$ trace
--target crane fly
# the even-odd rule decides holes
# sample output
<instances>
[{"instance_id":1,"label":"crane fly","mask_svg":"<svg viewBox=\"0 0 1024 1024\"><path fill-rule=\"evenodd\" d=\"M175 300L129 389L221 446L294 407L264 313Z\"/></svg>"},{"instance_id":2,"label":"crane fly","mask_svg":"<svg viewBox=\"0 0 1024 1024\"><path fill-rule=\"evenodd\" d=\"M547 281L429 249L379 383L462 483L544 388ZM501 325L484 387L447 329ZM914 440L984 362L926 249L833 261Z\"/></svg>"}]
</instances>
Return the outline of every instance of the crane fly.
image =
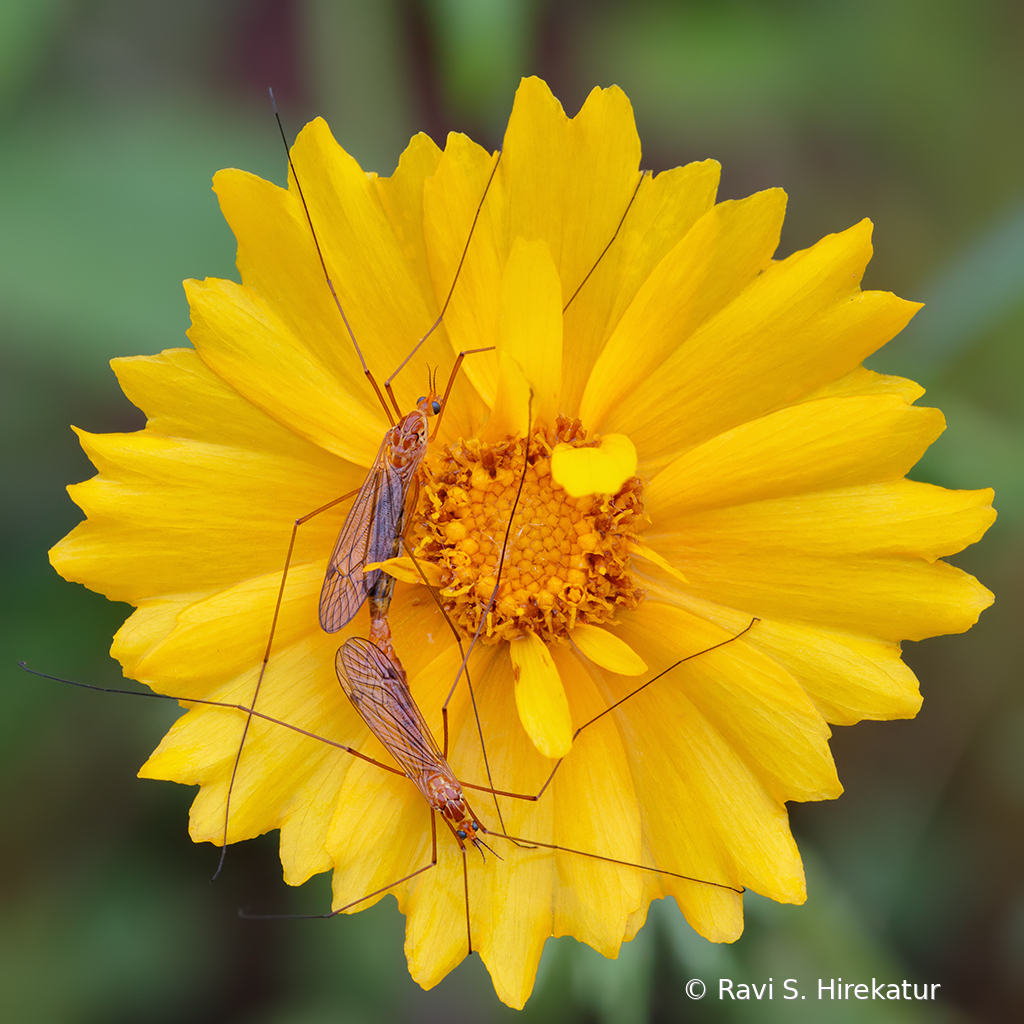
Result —
<instances>
[{"instance_id":1,"label":"crane fly","mask_svg":"<svg viewBox=\"0 0 1024 1024\"><path fill-rule=\"evenodd\" d=\"M418 400L417 407L386 433L373 464L347 515L329 559L319 601L320 626L328 633L337 632L350 622L366 600L381 584L382 568L365 571L365 565L382 562L397 555L405 520L409 489L427 446L427 416L440 413L442 407L432 388L430 394Z\"/></svg>"},{"instance_id":2,"label":"crane fly","mask_svg":"<svg viewBox=\"0 0 1024 1024\"><path fill-rule=\"evenodd\" d=\"M440 749L410 691L402 664L368 640L353 637L344 643L337 654L336 667L339 681L357 713L419 791L431 810L431 862L381 888L320 917L332 917L434 868L438 862L435 816L438 812L457 842L462 858L468 953L473 951L466 844L471 844L483 855L484 848L499 856L482 838L503 839L528 850L537 848L587 858L611 865L651 872L739 893L745 890L737 885L697 878L691 875L522 836L487 828L465 798L465 788L523 801L537 802L545 795L565 759L559 759L537 794L522 794L461 781L448 763L447 752ZM745 629L717 645L679 661L580 726L574 733L574 743L581 733L685 661L737 640L754 626L755 618Z\"/></svg>"},{"instance_id":3,"label":"crane fly","mask_svg":"<svg viewBox=\"0 0 1024 1024\"><path fill-rule=\"evenodd\" d=\"M579 858L616 868L631 869L739 894L745 891L739 883L701 878L684 872L613 856L606 852L573 848L528 835L489 828L466 799L466 789L541 806L563 766L572 758L581 735L682 665L743 638L759 620L755 617L745 628L718 643L681 658L582 723L573 733L574 750L556 763L535 793L520 793L467 782L450 766L448 751L439 747L410 689L403 666L374 643L359 637L347 639L337 653L336 666L339 683L358 715L399 767L389 764L357 748L255 710L243 704L97 686L67 680L26 669L33 674L86 689L151 698L238 712L339 750L375 768L410 780L430 811L430 857L427 862L380 886L326 913L311 915L242 915L251 918L330 918L363 905L430 871L440 863L435 817L438 813L452 835L461 856L467 953L474 950L470 910L470 877L466 846L493 853L493 859L484 857L474 870L495 871L497 863L507 858L493 848L500 840L511 844L510 850L521 856L538 851ZM376 860L385 836L376 834L370 854Z\"/></svg>"},{"instance_id":4,"label":"crane fly","mask_svg":"<svg viewBox=\"0 0 1024 1024\"><path fill-rule=\"evenodd\" d=\"M481 851L485 846L475 835L479 826L465 799L461 785L439 747L410 691L404 670L399 661L373 642L359 638L349 638L339 649L336 660L336 669L342 689L363 721L392 756L432 809L438 811L461 845L468 840Z\"/></svg>"},{"instance_id":5,"label":"crane fly","mask_svg":"<svg viewBox=\"0 0 1024 1024\"><path fill-rule=\"evenodd\" d=\"M456 359L443 395L438 394L432 378L428 394L419 398L413 409L404 415L392 389L392 381L443 323L485 202L500 162L500 150L495 158L467 234L465 245L446 297L437 318L384 383L390 406L369 368L335 288L292 157L281 119L274 103L274 113L288 161L327 286L362 367L392 426L384 437L363 485L359 488L328 561L319 604L320 625L328 634L341 630L355 615L380 580L380 568L366 573L364 566L394 557L403 528L409 489L428 444L428 416L436 416L435 438L456 377L465 356L492 350L488 347L462 351ZM295 528L351 496L351 492L296 520ZM392 405L399 418L397 424L392 413ZM290 556L294 546L294 528Z\"/></svg>"}]
</instances>

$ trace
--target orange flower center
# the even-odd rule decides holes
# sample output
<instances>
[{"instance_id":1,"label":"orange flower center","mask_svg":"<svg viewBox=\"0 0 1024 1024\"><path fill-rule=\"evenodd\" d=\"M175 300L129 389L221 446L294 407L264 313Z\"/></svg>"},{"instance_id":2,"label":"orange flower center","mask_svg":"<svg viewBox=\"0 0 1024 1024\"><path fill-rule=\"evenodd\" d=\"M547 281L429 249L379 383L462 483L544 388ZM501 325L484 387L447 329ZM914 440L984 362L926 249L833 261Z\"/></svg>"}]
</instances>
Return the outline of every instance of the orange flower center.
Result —
<instances>
[{"instance_id":1,"label":"orange flower center","mask_svg":"<svg viewBox=\"0 0 1024 1024\"><path fill-rule=\"evenodd\" d=\"M560 417L554 431L535 428L529 439L509 437L493 445L473 438L428 454L423 463L415 555L441 567L444 581L440 593L444 609L467 637L475 635L485 614L486 620L479 639L493 643L532 632L546 641L565 638L577 622L600 624L611 619L618 608L634 609L645 596L630 573L629 554L639 526L644 520L641 482L634 476L615 494L571 498L551 476L550 452L559 441L578 447L592 445L578 422Z\"/></svg>"}]
</instances>

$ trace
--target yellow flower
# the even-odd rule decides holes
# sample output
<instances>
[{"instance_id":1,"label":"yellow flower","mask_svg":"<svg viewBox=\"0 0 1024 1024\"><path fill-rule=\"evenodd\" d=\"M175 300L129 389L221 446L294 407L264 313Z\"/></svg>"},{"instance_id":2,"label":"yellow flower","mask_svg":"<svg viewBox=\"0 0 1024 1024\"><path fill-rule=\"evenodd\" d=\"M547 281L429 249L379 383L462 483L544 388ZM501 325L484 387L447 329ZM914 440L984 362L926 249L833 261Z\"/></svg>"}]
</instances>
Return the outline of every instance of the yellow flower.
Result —
<instances>
[{"instance_id":1,"label":"yellow flower","mask_svg":"<svg viewBox=\"0 0 1024 1024\"><path fill-rule=\"evenodd\" d=\"M944 425L940 412L911 404L923 393L915 383L866 371L860 363L907 324L916 305L858 285L871 253L868 221L774 262L786 197L779 189L715 205L718 165L709 160L641 179L639 142L625 95L596 89L572 121L538 79L520 87L498 167L467 250L466 237L496 158L457 134L442 153L425 135L414 138L391 179L364 173L317 120L297 139L292 156L339 300L378 380L394 369L438 314L466 249L445 321L395 383L407 409L433 366L446 372L462 349L497 346L466 360L427 460L410 536L464 633L484 627L470 662L495 787L535 794L560 753L569 753L541 801L500 800L508 833L691 876L697 882L487 837L497 856L468 854L468 911L472 937L505 1003L526 1002L546 936L571 934L611 957L642 926L650 899L671 893L699 933L732 942L742 929L741 885L786 903L805 899L803 869L787 823L786 801L832 799L842 791L828 750L829 724L914 716L921 701L898 642L967 629L993 597L971 577L939 560L979 539L993 519L990 491L949 491L903 478ZM149 417L141 433L81 437L99 475L71 490L88 518L50 553L59 573L136 607L112 647L126 674L172 696L250 704L275 602L292 521L360 484L387 428L326 285L294 181L287 192L242 171L221 171L214 185L236 237L242 281L188 281L194 347L114 363L125 392ZM352 902L430 862L430 811L410 781L267 721L253 721L231 797L230 842L279 828L285 877L291 885L333 867L336 907ZM339 688L334 656L344 637L367 634L365 610L336 636L319 629L317 596L342 513L335 508L301 526L258 710L388 761ZM219 844L243 716L226 708L192 707L173 727L141 774L201 786L190 816L192 838ZM439 826L437 867L391 889L407 917L406 952L414 979L429 988L464 958L467 942L462 857L452 835ZM414 694L435 734L461 657L435 603L421 585L398 583L389 621ZM451 701L451 764L463 781L487 784L465 682ZM572 741L572 730L675 662L738 634L759 617L746 635L676 668ZM519 482L523 488L493 610L486 607ZM499 826L491 797L467 791L479 817L493 833Z\"/></svg>"}]
</instances>

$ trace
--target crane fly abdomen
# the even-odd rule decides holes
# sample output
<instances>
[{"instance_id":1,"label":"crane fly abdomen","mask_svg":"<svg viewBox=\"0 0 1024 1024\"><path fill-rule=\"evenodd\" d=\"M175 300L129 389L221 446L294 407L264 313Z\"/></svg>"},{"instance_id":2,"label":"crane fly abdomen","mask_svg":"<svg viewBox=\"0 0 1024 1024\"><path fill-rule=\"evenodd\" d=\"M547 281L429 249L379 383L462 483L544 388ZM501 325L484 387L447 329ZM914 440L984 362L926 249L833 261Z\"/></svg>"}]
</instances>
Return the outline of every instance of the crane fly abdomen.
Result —
<instances>
[{"instance_id":1,"label":"crane fly abdomen","mask_svg":"<svg viewBox=\"0 0 1024 1024\"><path fill-rule=\"evenodd\" d=\"M358 714L411 780L431 807L440 812L459 840L470 837L478 828L465 799L462 787L440 750L409 690L404 671L398 662L374 644L362 638L351 638L337 651L336 664L339 681Z\"/></svg>"}]
</instances>

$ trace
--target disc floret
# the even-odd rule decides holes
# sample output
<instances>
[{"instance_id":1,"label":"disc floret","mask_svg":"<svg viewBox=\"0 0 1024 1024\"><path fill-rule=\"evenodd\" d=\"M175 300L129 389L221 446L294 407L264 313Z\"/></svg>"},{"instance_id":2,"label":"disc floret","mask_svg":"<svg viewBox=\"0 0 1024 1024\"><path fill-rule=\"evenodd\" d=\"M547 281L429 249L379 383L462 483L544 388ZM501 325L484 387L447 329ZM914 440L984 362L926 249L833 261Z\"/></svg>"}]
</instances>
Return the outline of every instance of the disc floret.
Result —
<instances>
[{"instance_id":1,"label":"disc floret","mask_svg":"<svg viewBox=\"0 0 1024 1024\"><path fill-rule=\"evenodd\" d=\"M631 476L616 493L571 497L551 475L551 450L560 442L579 447L596 445L578 421L560 417L553 429L535 428L529 438L507 436L494 444L476 438L449 445L427 456L418 519L422 533L415 548L416 557L435 563L442 571L441 599L448 614L469 637L475 634L487 612L480 639L487 643L511 640L530 631L546 641L565 639L577 623L601 624L610 621L619 610L636 608L645 595L630 571L630 550L645 520L641 480ZM499 586L492 604L488 605L497 582Z\"/></svg>"}]
</instances>

